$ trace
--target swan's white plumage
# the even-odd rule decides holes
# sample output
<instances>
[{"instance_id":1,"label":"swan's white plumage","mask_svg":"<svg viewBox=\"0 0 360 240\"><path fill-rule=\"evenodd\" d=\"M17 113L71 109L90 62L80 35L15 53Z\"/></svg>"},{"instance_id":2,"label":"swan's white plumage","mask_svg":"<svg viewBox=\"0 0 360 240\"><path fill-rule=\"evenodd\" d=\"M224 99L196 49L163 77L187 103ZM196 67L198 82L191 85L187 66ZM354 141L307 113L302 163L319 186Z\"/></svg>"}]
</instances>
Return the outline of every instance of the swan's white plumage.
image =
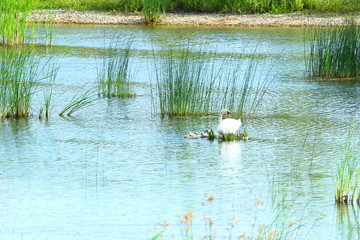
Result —
<instances>
[{"instance_id":1,"label":"swan's white plumage","mask_svg":"<svg viewBox=\"0 0 360 240\"><path fill-rule=\"evenodd\" d=\"M229 110L225 109L221 111L219 115L219 124L217 129L218 133L222 135L227 134L236 134L236 133L242 124L240 119L237 120L233 119L224 119L223 121L222 117L224 114L228 114L230 117L230 113Z\"/></svg>"}]
</instances>

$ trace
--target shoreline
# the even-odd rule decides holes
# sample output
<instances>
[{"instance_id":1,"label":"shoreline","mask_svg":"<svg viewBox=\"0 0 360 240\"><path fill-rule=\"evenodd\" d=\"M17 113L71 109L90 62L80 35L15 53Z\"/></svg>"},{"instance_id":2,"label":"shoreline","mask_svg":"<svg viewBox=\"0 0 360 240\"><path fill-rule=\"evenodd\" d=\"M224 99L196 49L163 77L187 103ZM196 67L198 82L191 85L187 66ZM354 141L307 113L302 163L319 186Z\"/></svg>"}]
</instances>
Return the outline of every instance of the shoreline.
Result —
<instances>
[{"instance_id":1,"label":"shoreline","mask_svg":"<svg viewBox=\"0 0 360 240\"><path fill-rule=\"evenodd\" d=\"M307 15L300 13L278 14L230 14L208 13L167 13L161 18L161 22L153 25L164 26L164 25L179 26L198 26L241 27L245 26L250 27L273 27L277 26L290 27L324 26L330 24L341 25L350 14L341 14L323 15L317 14ZM34 10L29 15L28 22L35 23L53 22L59 24L86 24L109 25L145 25L144 17L140 14L117 12L95 11L67 10ZM360 13L351 15L360 26Z\"/></svg>"}]
</instances>

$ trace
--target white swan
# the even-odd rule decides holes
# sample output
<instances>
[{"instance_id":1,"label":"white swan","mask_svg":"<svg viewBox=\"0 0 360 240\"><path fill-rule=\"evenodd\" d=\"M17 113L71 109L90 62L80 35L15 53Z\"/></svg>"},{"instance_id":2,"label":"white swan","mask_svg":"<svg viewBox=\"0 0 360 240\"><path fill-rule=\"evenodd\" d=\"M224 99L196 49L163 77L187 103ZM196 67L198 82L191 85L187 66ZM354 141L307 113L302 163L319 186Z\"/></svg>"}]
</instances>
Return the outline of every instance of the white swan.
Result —
<instances>
[{"instance_id":1,"label":"white swan","mask_svg":"<svg viewBox=\"0 0 360 240\"><path fill-rule=\"evenodd\" d=\"M225 113L229 117L231 117L229 110L225 109L219 113L219 125L217 129L218 133L222 135L229 134L236 134L236 133L242 124L240 117L238 120L232 119L224 119L223 121L222 117Z\"/></svg>"}]
</instances>

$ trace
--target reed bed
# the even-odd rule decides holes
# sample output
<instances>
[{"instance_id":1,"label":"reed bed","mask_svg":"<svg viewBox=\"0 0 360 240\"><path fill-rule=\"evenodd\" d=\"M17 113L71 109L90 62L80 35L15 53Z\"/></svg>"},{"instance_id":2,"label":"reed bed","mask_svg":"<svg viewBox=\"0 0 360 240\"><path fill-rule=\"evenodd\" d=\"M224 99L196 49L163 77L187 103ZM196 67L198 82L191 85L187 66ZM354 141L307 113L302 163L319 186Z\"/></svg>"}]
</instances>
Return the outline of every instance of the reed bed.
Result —
<instances>
[{"instance_id":1,"label":"reed bed","mask_svg":"<svg viewBox=\"0 0 360 240\"><path fill-rule=\"evenodd\" d=\"M343 26L331 26L314 30L311 34L311 40L309 49L309 53L307 57L306 64L307 71L309 72L311 77L317 78L330 79L334 78L339 79L343 78L347 79L352 78L360 78L360 29L353 20L347 20Z\"/></svg>"},{"instance_id":2,"label":"reed bed","mask_svg":"<svg viewBox=\"0 0 360 240\"><path fill-rule=\"evenodd\" d=\"M37 0L1 0L0 3L0 45L11 46L18 44L22 44L25 43L26 37L27 20L29 13L37 4Z\"/></svg>"},{"instance_id":3,"label":"reed bed","mask_svg":"<svg viewBox=\"0 0 360 240\"><path fill-rule=\"evenodd\" d=\"M356 127L357 121L355 117L351 123L349 129L344 150L344 155L336 165L336 185L335 202L338 204L353 204L356 200L359 205L360 201L360 191L358 191L358 183L360 170L359 167L359 163L357 157L357 152L354 150L358 148L355 143L354 137L356 133Z\"/></svg>"},{"instance_id":4,"label":"reed bed","mask_svg":"<svg viewBox=\"0 0 360 240\"><path fill-rule=\"evenodd\" d=\"M162 0L164 3L166 11L208 12L235 13L264 13L268 12L273 13L282 13L298 11L313 12L313 11L328 12L355 12L360 10L360 5L358 0L336 0L332 1L316 0L248 0ZM74 9L83 10L94 10L129 11L139 12L143 10L145 4L151 0L83 0L61 1L63 0L40 0L38 7L43 8ZM155 2L160 0L152 0Z\"/></svg>"},{"instance_id":5,"label":"reed bed","mask_svg":"<svg viewBox=\"0 0 360 240\"><path fill-rule=\"evenodd\" d=\"M231 56L224 59L220 59L215 52L205 52L200 50L196 50L189 46L178 51L171 49L165 49L163 62L156 65L156 80L157 96L158 102L161 115L170 117L183 116L200 116L212 114L218 114L219 110L225 107L231 109L239 115L248 114L253 114L258 108L271 81L268 77L255 80L257 63L254 57L247 62L237 56Z\"/></svg>"},{"instance_id":6,"label":"reed bed","mask_svg":"<svg viewBox=\"0 0 360 240\"><path fill-rule=\"evenodd\" d=\"M98 75L98 79L100 94L109 98L114 97L129 97L133 96L130 86L130 64L131 50L132 40L125 40L120 46L120 52L117 43L115 47L109 45L105 51L104 57L103 57L101 69Z\"/></svg>"}]
</instances>

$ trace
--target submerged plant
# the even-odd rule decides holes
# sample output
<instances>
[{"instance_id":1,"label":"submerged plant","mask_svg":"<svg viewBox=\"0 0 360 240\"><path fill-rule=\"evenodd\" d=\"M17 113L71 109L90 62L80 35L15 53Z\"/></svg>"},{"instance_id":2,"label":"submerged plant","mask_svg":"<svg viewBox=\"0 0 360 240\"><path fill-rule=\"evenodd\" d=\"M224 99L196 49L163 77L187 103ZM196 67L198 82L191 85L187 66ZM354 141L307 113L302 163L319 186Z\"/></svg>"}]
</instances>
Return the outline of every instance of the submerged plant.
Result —
<instances>
[{"instance_id":1,"label":"submerged plant","mask_svg":"<svg viewBox=\"0 0 360 240\"><path fill-rule=\"evenodd\" d=\"M360 28L356 25L355 21L352 19L346 21L343 26L329 26L325 28L316 29L312 32L310 45L306 63L307 70L310 74L311 77L328 79L331 78L353 78L360 77Z\"/></svg>"},{"instance_id":2,"label":"submerged plant","mask_svg":"<svg viewBox=\"0 0 360 240\"><path fill-rule=\"evenodd\" d=\"M356 120L355 117L350 125L348 133L344 150L344 155L342 159L337 163L336 168L336 188L335 199L336 203L341 204L353 204L357 197L358 203L360 200L360 191L356 197L358 181L360 172L359 165L356 154L358 154L354 150L354 145L353 147L354 142L353 137L355 133Z\"/></svg>"},{"instance_id":3,"label":"submerged plant","mask_svg":"<svg viewBox=\"0 0 360 240\"><path fill-rule=\"evenodd\" d=\"M37 0L1 0L0 3L0 44L8 46L12 46L16 44L21 44L25 43L26 37L27 20L29 12L32 10L37 2Z\"/></svg>"},{"instance_id":4,"label":"submerged plant","mask_svg":"<svg viewBox=\"0 0 360 240\"><path fill-rule=\"evenodd\" d=\"M122 48L119 52L118 48L110 46L105 50L105 54L103 59L102 68L98 75L98 79L101 95L108 97L129 97L133 96L133 95L130 89L130 83L129 79L130 75L129 65L131 49L132 42L131 40L127 40L122 43Z\"/></svg>"}]
</instances>

